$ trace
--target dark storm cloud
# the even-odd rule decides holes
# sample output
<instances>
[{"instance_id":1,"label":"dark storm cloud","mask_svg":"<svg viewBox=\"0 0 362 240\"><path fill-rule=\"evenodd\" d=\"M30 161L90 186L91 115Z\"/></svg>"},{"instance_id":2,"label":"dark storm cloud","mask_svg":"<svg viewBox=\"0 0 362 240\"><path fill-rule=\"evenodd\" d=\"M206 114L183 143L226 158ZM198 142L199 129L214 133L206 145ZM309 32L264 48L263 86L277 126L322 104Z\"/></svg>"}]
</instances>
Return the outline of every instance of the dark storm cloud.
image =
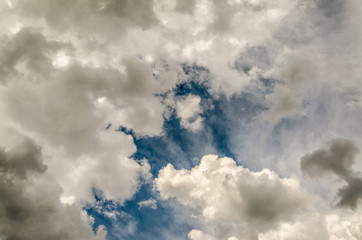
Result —
<instances>
[{"instance_id":1,"label":"dark storm cloud","mask_svg":"<svg viewBox=\"0 0 362 240\"><path fill-rule=\"evenodd\" d=\"M340 199L338 206L355 207L362 196L362 178L358 176L360 174L353 170L352 166L355 162L355 156L359 151L351 141L343 139L335 139L331 144L330 149L319 149L310 154L305 155L301 160L301 169L304 174L314 178L319 178L327 174L333 174L347 182L347 185L338 190L338 195Z\"/></svg>"}]
</instances>

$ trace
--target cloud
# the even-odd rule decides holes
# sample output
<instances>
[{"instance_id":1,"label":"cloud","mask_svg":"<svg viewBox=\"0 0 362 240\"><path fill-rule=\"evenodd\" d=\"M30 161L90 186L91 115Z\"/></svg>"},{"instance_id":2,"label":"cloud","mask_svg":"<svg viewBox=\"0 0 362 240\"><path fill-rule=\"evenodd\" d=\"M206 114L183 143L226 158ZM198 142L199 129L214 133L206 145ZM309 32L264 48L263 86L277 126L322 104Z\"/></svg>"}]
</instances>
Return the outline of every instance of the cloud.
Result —
<instances>
[{"instance_id":1,"label":"cloud","mask_svg":"<svg viewBox=\"0 0 362 240\"><path fill-rule=\"evenodd\" d=\"M356 207L359 199L362 197L362 178L351 168L355 161L355 156L359 151L351 141L343 139L337 139L333 140L329 149L319 149L310 154L305 155L301 160L301 171L308 176L315 178L320 178L327 174L333 174L347 182L347 185L339 189L338 195L341 198L338 204L339 206Z\"/></svg>"},{"instance_id":2,"label":"cloud","mask_svg":"<svg viewBox=\"0 0 362 240\"><path fill-rule=\"evenodd\" d=\"M327 173L332 173L344 178L348 177L352 172L352 165L355 160L355 156L358 150L351 141L342 139L337 139L331 142L330 149L327 150L323 149L317 150L310 154L308 154L301 159L301 170L307 175L313 177L319 177Z\"/></svg>"},{"instance_id":3,"label":"cloud","mask_svg":"<svg viewBox=\"0 0 362 240\"><path fill-rule=\"evenodd\" d=\"M62 204L59 199L61 192L61 188L46 171L47 167L43 162L41 148L30 139L24 138L22 142L10 149L0 149L0 194L0 238L11 239L105 239L105 231L100 227L96 234L93 233L88 216L81 215L81 207L77 204L71 206Z\"/></svg>"},{"instance_id":4,"label":"cloud","mask_svg":"<svg viewBox=\"0 0 362 240\"><path fill-rule=\"evenodd\" d=\"M359 210L351 212L352 211L342 212L335 212L329 215L325 216L327 227L329 233L330 239L337 240L347 239L356 240L361 239L362 235L362 225L360 219L361 212L359 208Z\"/></svg>"},{"instance_id":5,"label":"cloud","mask_svg":"<svg viewBox=\"0 0 362 240\"><path fill-rule=\"evenodd\" d=\"M360 161L355 161L356 149L362 144L360 123L362 119L361 77L361 3L357 0L336 1L262 0L225 1L205 0L159 0L155 1L133 0L79 0L71 1L49 0L7 0L0 3L0 113L2 120L0 135L4 149L1 153L0 170L7 178L16 179L16 185L21 191L16 193L21 201L26 198L41 209L43 205L37 205L35 195L50 195L45 179L57 190L49 206L57 217L48 221L62 225L69 216L80 213L82 205L94 202L94 191L100 191L102 196L122 204L133 197L143 183L150 180L150 167L146 160L135 160L131 157L137 150L134 142L142 138L165 136L172 140L164 120L169 112L164 95L172 95L177 87L190 81L204 86L212 102L226 99L225 116L209 116L226 124L224 128L216 129L217 124L207 125L206 115L213 111L205 112L203 95L196 91L169 104L174 109L183 129L190 130L180 137L180 144L168 143L167 153L159 154L170 160L168 153L182 153L190 141L196 150L175 158L180 166L190 163L199 148L202 154L218 151L221 147L239 163L249 168L219 166L222 182L236 194L220 188L220 182L215 182L216 190L198 189L190 177L198 176L200 180L213 182L206 173L196 171L201 165L185 171L187 177L182 178L180 174L183 170L175 170L168 166L159 173L173 172L187 184L181 187L162 185L164 193L197 212L201 223L189 233L190 238L236 238L244 234L251 238L262 237L293 239L293 231L297 239L308 238L300 232L310 232L309 239L323 239L325 235L313 232L316 226L336 226L333 238L359 238L353 221L326 206L328 191L304 178L300 179L302 185L323 198L327 214L337 214L336 221L350 222L351 234L342 231L340 226L321 216L302 220L299 211L305 206L303 189L290 187L294 175L300 176L300 158L304 174L316 179L321 175L335 175L347 183L339 189L339 205L352 207L353 211L358 211L361 192ZM344 138L353 140L354 144L333 142L330 149L313 150L327 139ZM199 143L186 139L197 135L209 138ZM19 134L33 140L39 147L19 139ZM136 231L137 223L131 223L128 237ZM120 126L131 131L132 137L118 130ZM216 173L217 169L203 163L210 173ZM269 200L271 209L265 208L263 200ZM215 201L205 200L207 191ZM253 189L265 187L266 191L259 193ZM274 198L271 193L276 193L286 198ZM186 70L190 65L194 69L192 74ZM159 161L156 167L163 167L164 161ZM223 138L213 139L214 132ZM38 183L31 188L29 181ZM230 174L236 179L226 180ZM59 198L68 205L59 204ZM339 183L330 182L332 188ZM245 225L252 227L247 233ZM83 237L72 235L75 240ZM28 197L29 189L34 193Z\"/></svg>"},{"instance_id":6,"label":"cloud","mask_svg":"<svg viewBox=\"0 0 362 240\"><path fill-rule=\"evenodd\" d=\"M138 202L139 208L139 209L144 208L158 209L157 208L157 201L154 199L150 199L146 200Z\"/></svg>"},{"instance_id":7,"label":"cloud","mask_svg":"<svg viewBox=\"0 0 362 240\"><path fill-rule=\"evenodd\" d=\"M135 149L131 137L123 133L114 131L105 131L99 135L101 141L98 152L91 155L85 155L81 157L62 162L58 162L61 155L53 159L50 171L58 180L64 189L63 197L73 197L78 201L91 203L94 202L94 189L100 191L103 197L117 201L121 203L130 198L138 189L141 184L150 178L149 170L150 166L146 160L137 162L128 156ZM119 149L119 146L124 147Z\"/></svg>"},{"instance_id":8,"label":"cloud","mask_svg":"<svg viewBox=\"0 0 362 240\"><path fill-rule=\"evenodd\" d=\"M66 47L66 44L60 43L56 41L49 41L40 33L34 29L26 28L27 29L22 29L13 36L3 36L3 42L0 46L0 50L2 57L0 64L0 73L2 76L1 80L3 84L11 80L17 79L21 75L24 68L32 74L34 74L33 78L43 78L49 75L50 71L52 68L51 61L51 57L59 50Z\"/></svg>"},{"instance_id":9,"label":"cloud","mask_svg":"<svg viewBox=\"0 0 362 240\"><path fill-rule=\"evenodd\" d=\"M131 1L125 0L119 1L109 0L101 1L96 3L91 1L77 1L65 4L58 0L54 0L50 2L46 1L18 1L14 2L12 7L26 17L31 18L43 18L51 27L61 31L65 29L72 28L79 32L89 34L93 29L93 34L106 34L109 36L118 36L120 34L112 33L112 29L116 29L125 30L130 27L139 27L145 30L158 22L157 18L152 10L153 1ZM106 23L110 24L107 27Z\"/></svg>"},{"instance_id":10,"label":"cloud","mask_svg":"<svg viewBox=\"0 0 362 240\"><path fill-rule=\"evenodd\" d=\"M191 240L204 240L202 239L209 240L213 240L214 238L210 235L198 230L194 229L192 229L188 234L188 239Z\"/></svg>"},{"instance_id":11,"label":"cloud","mask_svg":"<svg viewBox=\"0 0 362 240\"><path fill-rule=\"evenodd\" d=\"M15 148L8 151L1 149L0 154L0 168L2 173L7 173L11 176L17 177L21 179L27 179L27 174L36 173L44 173L47 168L43 163L41 157L41 151L40 147L36 145L33 141L29 139L25 139L22 143Z\"/></svg>"},{"instance_id":12,"label":"cloud","mask_svg":"<svg viewBox=\"0 0 362 240\"><path fill-rule=\"evenodd\" d=\"M282 223L279 229L270 231L264 234L259 235L259 240L275 240L279 239L288 240L302 240L315 239L326 240L331 238L327 229L326 222L322 216L318 214L310 214L309 216L299 219L294 223Z\"/></svg>"},{"instance_id":13,"label":"cloud","mask_svg":"<svg viewBox=\"0 0 362 240\"><path fill-rule=\"evenodd\" d=\"M295 218L305 207L309 200L309 196L305 191L301 189L298 182L292 178L281 178L275 173L267 169L257 172L252 172L241 166L237 166L234 160L229 158L220 158L215 155L206 155L201 160L199 165L190 170L183 169L177 170L170 164L169 164L159 172L159 176L155 180L155 185L161 196L164 199L174 198L183 205L191 208L200 213L200 218L207 222L220 224L227 223L233 223L239 228L244 230L248 229L253 234L266 231L278 227L280 222L293 222Z\"/></svg>"},{"instance_id":14,"label":"cloud","mask_svg":"<svg viewBox=\"0 0 362 240\"><path fill-rule=\"evenodd\" d=\"M177 0L176 6L175 9L176 11L183 12L187 13L192 14L196 4L195 0L188 0L184 1L180 0Z\"/></svg>"},{"instance_id":15,"label":"cloud","mask_svg":"<svg viewBox=\"0 0 362 240\"><path fill-rule=\"evenodd\" d=\"M8 135L9 129L14 129L34 139L41 145L46 155L45 161L51 174L58 180L64 191L62 198L69 202L78 201L93 202L93 188L99 188L103 193L105 197L114 198L121 202L131 197L138 188L140 178L145 179L149 168L147 161L137 162L129 158L136 150L132 138L121 132L116 131L119 126L131 127L137 134L144 135L161 134L163 120L161 102L150 93L151 70L143 61L133 58L123 58L124 72L114 69L98 69L82 65L72 60L65 66L61 68L55 68L52 64L52 59L60 48L69 45L50 40L36 29L25 28L13 35L8 36L9 41L5 42L3 50L5 54L4 60L9 65L3 64L7 70L5 85L0 89L1 111L6 119L0 130L4 137ZM38 58L40 67L33 67ZM105 129L109 123L113 124L111 128Z\"/></svg>"},{"instance_id":16,"label":"cloud","mask_svg":"<svg viewBox=\"0 0 362 240\"><path fill-rule=\"evenodd\" d=\"M281 119L285 117L291 116L292 114L297 112L298 106L299 105L297 100L292 91L285 87L281 86L277 86L273 93L269 95L268 94L266 98L268 102L269 101L272 102L272 105L268 111L264 112L263 111L262 117L263 119L274 122L278 122Z\"/></svg>"},{"instance_id":17,"label":"cloud","mask_svg":"<svg viewBox=\"0 0 362 240\"><path fill-rule=\"evenodd\" d=\"M202 124L202 119L200 115L202 112L200 104L201 100L202 99L198 96L193 95L189 94L186 98L178 100L176 104L176 108L177 116L180 118L181 122L181 126L190 130L195 131L199 130L201 128Z\"/></svg>"}]
</instances>

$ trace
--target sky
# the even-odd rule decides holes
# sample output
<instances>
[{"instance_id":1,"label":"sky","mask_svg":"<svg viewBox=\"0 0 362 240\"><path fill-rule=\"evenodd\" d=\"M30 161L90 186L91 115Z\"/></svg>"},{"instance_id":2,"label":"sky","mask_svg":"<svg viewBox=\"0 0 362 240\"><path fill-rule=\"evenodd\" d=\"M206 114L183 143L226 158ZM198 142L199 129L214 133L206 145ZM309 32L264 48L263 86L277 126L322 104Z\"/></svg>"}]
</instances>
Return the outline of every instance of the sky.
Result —
<instances>
[{"instance_id":1,"label":"sky","mask_svg":"<svg viewBox=\"0 0 362 240\"><path fill-rule=\"evenodd\" d=\"M362 126L362 3L358 0L138 0L2 0L0 7L0 240L135 240L362 240L362 235Z\"/></svg>"}]
</instances>

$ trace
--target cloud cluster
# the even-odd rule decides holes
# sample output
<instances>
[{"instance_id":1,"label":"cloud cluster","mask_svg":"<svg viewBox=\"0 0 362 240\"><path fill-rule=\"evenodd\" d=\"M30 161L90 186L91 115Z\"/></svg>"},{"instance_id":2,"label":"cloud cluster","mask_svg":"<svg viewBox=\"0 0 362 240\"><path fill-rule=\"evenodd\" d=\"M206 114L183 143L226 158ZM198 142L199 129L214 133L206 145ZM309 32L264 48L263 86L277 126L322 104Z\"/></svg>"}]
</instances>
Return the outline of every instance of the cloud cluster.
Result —
<instances>
[{"instance_id":1,"label":"cloud cluster","mask_svg":"<svg viewBox=\"0 0 362 240\"><path fill-rule=\"evenodd\" d=\"M205 222L222 225L228 223L235 225L228 233L231 238L233 233L238 235L250 231L248 234L257 236L258 232L265 232L279 226L280 222L293 222L298 214L306 208L306 204L310 199L308 194L300 187L298 182L292 178L281 178L275 173L267 169L257 172L253 172L241 166L237 166L234 160L229 158L220 158L216 155L206 155L200 161L199 165L190 170L182 169L177 171L170 163L159 172L159 176L155 180L155 186L164 199L174 198L182 204L195 210L200 212L200 216ZM196 239L199 233L195 232L190 232L191 239Z\"/></svg>"}]
</instances>

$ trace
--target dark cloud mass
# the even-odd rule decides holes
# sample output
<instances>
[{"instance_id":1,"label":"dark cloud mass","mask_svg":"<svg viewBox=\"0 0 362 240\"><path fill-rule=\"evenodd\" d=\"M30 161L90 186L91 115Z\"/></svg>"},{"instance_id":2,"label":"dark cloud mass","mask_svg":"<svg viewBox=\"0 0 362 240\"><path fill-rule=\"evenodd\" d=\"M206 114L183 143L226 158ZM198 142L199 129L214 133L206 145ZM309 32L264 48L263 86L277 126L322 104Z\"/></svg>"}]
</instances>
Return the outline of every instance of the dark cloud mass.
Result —
<instances>
[{"instance_id":1,"label":"dark cloud mass","mask_svg":"<svg viewBox=\"0 0 362 240\"><path fill-rule=\"evenodd\" d=\"M347 181L348 185L347 185L338 190L338 195L341 199L338 203L339 206L351 207L355 208L356 207L359 200L362 199L362 177L349 177L349 178L345 180Z\"/></svg>"},{"instance_id":2,"label":"dark cloud mass","mask_svg":"<svg viewBox=\"0 0 362 240\"><path fill-rule=\"evenodd\" d=\"M347 182L347 185L338 190L338 196L341 198L337 206L356 207L358 201L362 196L362 177L358 177L359 173L353 170L352 166L355 162L355 156L359 151L351 141L343 139L336 139L338 140L333 140L329 149L319 149L310 154L308 154L301 159L301 169L305 175L315 178L320 178L327 174L333 174Z\"/></svg>"},{"instance_id":3,"label":"dark cloud mass","mask_svg":"<svg viewBox=\"0 0 362 240\"><path fill-rule=\"evenodd\" d=\"M331 173L335 174L344 179L348 177L353 171L352 166L355 161L355 156L358 152L358 150L352 142L348 140L339 139L337 140L333 140L329 150L323 149L317 150L310 154L308 154L301 159L301 170L306 174L312 177L319 177L327 173Z\"/></svg>"}]
</instances>

